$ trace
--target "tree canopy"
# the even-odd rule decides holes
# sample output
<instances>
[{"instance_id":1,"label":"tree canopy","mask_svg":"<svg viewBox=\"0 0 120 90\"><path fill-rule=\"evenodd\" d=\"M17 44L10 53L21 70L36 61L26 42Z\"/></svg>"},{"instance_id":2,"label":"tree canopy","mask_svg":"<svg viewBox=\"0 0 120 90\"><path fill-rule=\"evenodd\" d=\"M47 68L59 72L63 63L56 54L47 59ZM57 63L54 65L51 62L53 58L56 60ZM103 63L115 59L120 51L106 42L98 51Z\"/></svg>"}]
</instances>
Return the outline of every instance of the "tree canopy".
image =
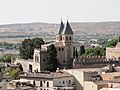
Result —
<instances>
[{"instance_id":1,"label":"tree canopy","mask_svg":"<svg viewBox=\"0 0 120 90\"><path fill-rule=\"evenodd\" d=\"M119 42L118 41L117 39L113 39L109 41L104 45L107 47L112 47L117 46L115 45Z\"/></svg>"},{"instance_id":2,"label":"tree canopy","mask_svg":"<svg viewBox=\"0 0 120 90\"><path fill-rule=\"evenodd\" d=\"M80 55L86 54L85 53L85 48L82 44L80 47Z\"/></svg>"},{"instance_id":3,"label":"tree canopy","mask_svg":"<svg viewBox=\"0 0 120 90\"><path fill-rule=\"evenodd\" d=\"M57 58L57 52L55 46L53 44L49 46L47 50L47 59L46 63L47 61L46 66L46 70L53 72L57 71L56 70L59 65Z\"/></svg>"},{"instance_id":4,"label":"tree canopy","mask_svg":"<svg viewBox=\"0 0 120 90\"><path fill-rule=\"evenodd\" d=\"M5 54L1 57L0 58L0 62L11 62L11 60L13 56L12 54Z\"/></svg>"},{"instance_id":5,"label":"tree canopy","mask_svg":"<svg viewBox=\"0 0 120 90\"><path fill-rule=\"evenodd\" d=\"M41 48L41 45L45 43L44 42L42 38L34 38L32 39L24 39L26 40L22 41L22 44L20 48L20 56L24 59L33 59L34 48Z\"/></svg>"}]
</instances>

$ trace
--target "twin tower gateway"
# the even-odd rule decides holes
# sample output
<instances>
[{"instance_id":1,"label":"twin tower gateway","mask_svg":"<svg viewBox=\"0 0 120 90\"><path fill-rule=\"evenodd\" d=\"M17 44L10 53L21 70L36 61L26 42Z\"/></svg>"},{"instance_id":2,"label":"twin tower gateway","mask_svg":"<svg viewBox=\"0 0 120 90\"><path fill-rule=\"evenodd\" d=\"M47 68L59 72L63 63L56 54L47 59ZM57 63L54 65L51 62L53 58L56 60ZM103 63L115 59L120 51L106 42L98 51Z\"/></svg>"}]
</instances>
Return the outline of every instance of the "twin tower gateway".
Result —
<instances>
[{"instance_id":1,"label":"twin tower gateway","mask_svg":"<svg viewBox=\"0 0 120 90\"><path fill-rule=\"evenodd\" d=\"M56 42L42 45L41 48L42 49L34 49L34 56L33 63L30 64L29 69L31 69L31 71L33 71L37 69L39 71L43 71L45 67L44 67L46 63L46 62L47 58L46 60L47 49L49 45L54 44L55 47L57 51L57 58L60 64L60 68L70 68L72 67L73 55L73 49L74 45L73 40L73 34L74 34L72 29L68 21L67 22L65 26L62 21L61 22L58 34L56 36Z\"/></svg>"}]
</instances>

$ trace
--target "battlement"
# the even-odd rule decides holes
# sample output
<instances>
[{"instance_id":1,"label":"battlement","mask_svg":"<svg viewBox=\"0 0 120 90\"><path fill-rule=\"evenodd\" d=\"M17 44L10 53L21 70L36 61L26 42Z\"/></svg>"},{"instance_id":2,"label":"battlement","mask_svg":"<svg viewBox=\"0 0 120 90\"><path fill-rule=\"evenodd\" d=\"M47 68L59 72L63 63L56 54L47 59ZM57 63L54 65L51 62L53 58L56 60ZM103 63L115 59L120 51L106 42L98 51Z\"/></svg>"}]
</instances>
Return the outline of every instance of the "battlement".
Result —
<instances>
[{"instance_id":1,"label":"battlement","mask_svg":"<svg viewBox=\"0 0 120 90\"><path fill-rule=\"evenodd\" d=\"M115 58L110 59L106 59L106 57L104 56L81 56L77 58L74 58L73 63L73 68L77 68L88 67L93 67L91 66L96 67L96 66L98 67L101 66L99 67L104 66L109 64L113 64L120 63L120 60L114 59Z\"/></svg>"}]
</instances>

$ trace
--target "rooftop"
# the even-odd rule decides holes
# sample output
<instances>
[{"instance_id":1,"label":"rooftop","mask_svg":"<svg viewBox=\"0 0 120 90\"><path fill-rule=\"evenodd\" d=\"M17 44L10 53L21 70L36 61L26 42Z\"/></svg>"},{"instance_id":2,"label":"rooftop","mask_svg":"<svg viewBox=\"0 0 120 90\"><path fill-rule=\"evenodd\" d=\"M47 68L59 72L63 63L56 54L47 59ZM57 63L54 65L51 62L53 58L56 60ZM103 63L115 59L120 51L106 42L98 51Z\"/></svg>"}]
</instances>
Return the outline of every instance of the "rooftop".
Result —
<instances>
[{"instance_id":1,"label":"rooftop","mask_svg":"<svg viewBox=\"0 0 120 90\"><path fill-rule=\"evenodd\" d=\"M120 78L115 79L108 82L112 83L120 83Z\"/></svg>"},{"instance_id":2,"label":"rooftop","mask_svg":"<svg viewBox=\"0 0 120 90\"><path fill-rule=\"evenodd\" d=\"M66 72L58 71L60 72L56 72L44 73L45 72L41 73L43 72L39 73L35 73L25 74L27 75L23 74L25 75L20 75L20 78L36 78L49 79L59 78L70 77L74 77L72 75Z\"/></svg>"}]
</instances>

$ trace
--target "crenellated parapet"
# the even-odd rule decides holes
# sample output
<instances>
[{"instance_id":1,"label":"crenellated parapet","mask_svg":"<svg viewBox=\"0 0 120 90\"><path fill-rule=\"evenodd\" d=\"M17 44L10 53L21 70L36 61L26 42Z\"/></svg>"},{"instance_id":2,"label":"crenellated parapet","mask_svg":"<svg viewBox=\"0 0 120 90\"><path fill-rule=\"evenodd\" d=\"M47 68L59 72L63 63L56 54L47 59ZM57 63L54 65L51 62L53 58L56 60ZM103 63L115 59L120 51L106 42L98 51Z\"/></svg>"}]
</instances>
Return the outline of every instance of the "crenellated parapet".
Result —
<instances>
[{"instance_id":1,"label":"crenellated parapet","mask_svg":"<svg viewBox=\"0 0 120 90\"><path fill-rule=\"evenodd\" d=\"M79 57L74 59L73 62L73 68L80 67L78 68L85 67L89 67L87 66L91 67L94 66L92 67L97 66L99 67L100 66L111 64L117 64L115 63L119 64L120 63L120 59L118 62L118 60L113 58L108 60L108 58L107 60L105 56L81 56Z\"/></svg>"}]
</instances>

